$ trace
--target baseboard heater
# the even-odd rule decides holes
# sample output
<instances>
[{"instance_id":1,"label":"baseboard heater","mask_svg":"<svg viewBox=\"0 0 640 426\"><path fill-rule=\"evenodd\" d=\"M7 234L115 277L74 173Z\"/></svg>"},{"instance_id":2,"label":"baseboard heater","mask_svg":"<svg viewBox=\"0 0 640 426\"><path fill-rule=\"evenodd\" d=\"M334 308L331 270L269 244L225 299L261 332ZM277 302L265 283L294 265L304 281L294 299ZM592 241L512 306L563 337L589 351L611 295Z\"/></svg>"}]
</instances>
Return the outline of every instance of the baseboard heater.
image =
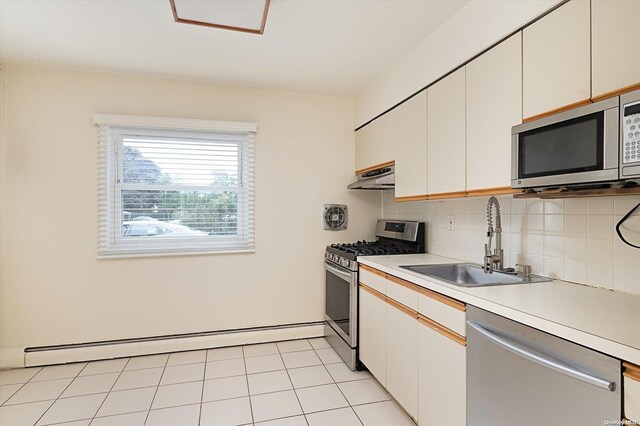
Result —
<instances>
[{"instance_id":1,"label":"baseboard heater","mask_svg":"<svg viewBox=\"0 0 640 426\"><path fill-rule=\"evenodd\" d=\"M263 326L212 331L110 340L81 343L30 347L24 348L24 366L45 365L142 355L223 347L303 338L318 337L323 335L324 321L319 321L310 322Z\"/></svg>"}]
</instances>

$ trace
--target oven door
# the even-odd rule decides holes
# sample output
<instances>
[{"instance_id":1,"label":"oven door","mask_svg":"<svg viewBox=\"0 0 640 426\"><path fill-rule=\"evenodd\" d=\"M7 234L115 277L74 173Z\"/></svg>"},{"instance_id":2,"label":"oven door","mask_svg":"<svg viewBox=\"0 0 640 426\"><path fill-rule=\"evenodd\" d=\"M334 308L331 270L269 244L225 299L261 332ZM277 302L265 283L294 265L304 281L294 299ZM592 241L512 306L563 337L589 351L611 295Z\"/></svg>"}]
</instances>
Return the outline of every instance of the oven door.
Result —
<instances>
[{"instance_id":1,"label":"oven door","mask_svg":"<svg viewBox=\"0 0 640 426\"><path fill-rule=\"evenodd\" d=\"M618 98L613 98L513 127L512 135L512 188L556 187L585 184L597 182L609 182L618 180L618 140L619 116Z\"/></svg>"},{"instance_id":2,"label":"oven door","mask_svg":"<svg viewBox=\"0 0 640 426\"><path fill-rule=\"evenodd\" d=\"M326 281L325 319L334 331L352 348L356 348L357 338L357 272L351 271L329 262L325 261Z\"/></svg>"}]
</instances>

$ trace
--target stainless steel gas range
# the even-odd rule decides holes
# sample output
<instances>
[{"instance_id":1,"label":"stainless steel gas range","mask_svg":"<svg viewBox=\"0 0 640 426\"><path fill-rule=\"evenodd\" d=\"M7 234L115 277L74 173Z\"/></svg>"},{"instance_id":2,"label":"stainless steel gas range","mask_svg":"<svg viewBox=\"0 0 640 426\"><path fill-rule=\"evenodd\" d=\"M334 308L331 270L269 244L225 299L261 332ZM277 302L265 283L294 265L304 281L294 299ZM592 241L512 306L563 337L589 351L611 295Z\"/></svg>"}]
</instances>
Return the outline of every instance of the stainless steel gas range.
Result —
<instances>
[{"instance_id":1,"label":"stainless steel gas range","mask_svg":"<svg viewBox=\"0 0 640 426\"><path fill-rule=\"evenodd\" d=\"M380 219L377 223L376 232L377 240L373 242L361 241L354 243L333 244L327 247L325 254L326 286L325 319L325 337L337 352L352 370L359 369L358 352L358 256L409 254L425 252L425 227L424 222L384 220Z\"/></svg>"}]
</instances>

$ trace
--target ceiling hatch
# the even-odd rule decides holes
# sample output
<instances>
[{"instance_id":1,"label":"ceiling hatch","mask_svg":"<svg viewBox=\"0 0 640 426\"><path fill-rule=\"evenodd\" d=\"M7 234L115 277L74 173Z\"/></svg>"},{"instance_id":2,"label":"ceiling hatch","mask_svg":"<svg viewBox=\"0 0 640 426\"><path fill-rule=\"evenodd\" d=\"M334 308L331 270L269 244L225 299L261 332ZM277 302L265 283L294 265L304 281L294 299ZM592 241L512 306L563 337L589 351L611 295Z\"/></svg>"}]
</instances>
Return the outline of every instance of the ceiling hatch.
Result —
<instances>
[{"instance_id":1,"label":"ceiling hatch","mask_svg":"<svg viewBox=\"0 0 640 426\"><path fill-rule=\"evenodd\" d=\"M194 0L169 0L175 21L188 24L211 27L257 34L263 34L265 26L270 0L218 0L214 1Z\"/></svg>"}]
</instances>

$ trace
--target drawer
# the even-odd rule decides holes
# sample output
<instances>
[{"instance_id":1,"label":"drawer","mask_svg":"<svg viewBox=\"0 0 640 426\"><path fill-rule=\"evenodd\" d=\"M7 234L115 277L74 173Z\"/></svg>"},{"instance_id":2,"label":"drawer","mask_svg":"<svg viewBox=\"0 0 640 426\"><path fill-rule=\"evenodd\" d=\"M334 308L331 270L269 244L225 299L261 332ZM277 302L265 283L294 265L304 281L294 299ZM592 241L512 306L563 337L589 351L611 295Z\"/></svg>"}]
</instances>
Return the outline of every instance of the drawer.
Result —
<instances>
[{"instance_id":1,"label":"drawer","mask_svg":"<svg viewBox=\"0 0 640 426\"><path fill-rule=\"evenodd\" d=\"M394 276L388 275L387 277L386 292L387 297L392 299L401 304L415 311L418 311L418 286L412 283L403 280Z\"/></svg>"},{"instance_id":2,"label":"drawer","mask_svg":"<svg viewBox=\"0 0 640 426\"><path fill-rule=\"evenodd\" d=\"M625 370L624 373L624 414L626 419L633 421L640 422L640 367L629 363L624 363Z\"/></svg>"},{"instance_id":3,"label":"drawer","mask_svg":"<svg viewBox=\"0 0 640 426\"><path fill-rule=\"evenodd\" d=\"M359 267L359 282L364 284L369 287L374 289L383 294L386 294L386 274L383 272L373 268L361 264Z\"/></svg>"},{"instance_id":4,"label":"drawer","mask_svg":"<svg viewBox=\"0 0 640 426\"><path fill-rule=\"evenodd\" d=\"M466 306L464 303L424 288L420 288L419 293L418 312L422 315L436 322L462 336L466 336L465 326L466 318Z\"/></svg>"}]
</instances>

